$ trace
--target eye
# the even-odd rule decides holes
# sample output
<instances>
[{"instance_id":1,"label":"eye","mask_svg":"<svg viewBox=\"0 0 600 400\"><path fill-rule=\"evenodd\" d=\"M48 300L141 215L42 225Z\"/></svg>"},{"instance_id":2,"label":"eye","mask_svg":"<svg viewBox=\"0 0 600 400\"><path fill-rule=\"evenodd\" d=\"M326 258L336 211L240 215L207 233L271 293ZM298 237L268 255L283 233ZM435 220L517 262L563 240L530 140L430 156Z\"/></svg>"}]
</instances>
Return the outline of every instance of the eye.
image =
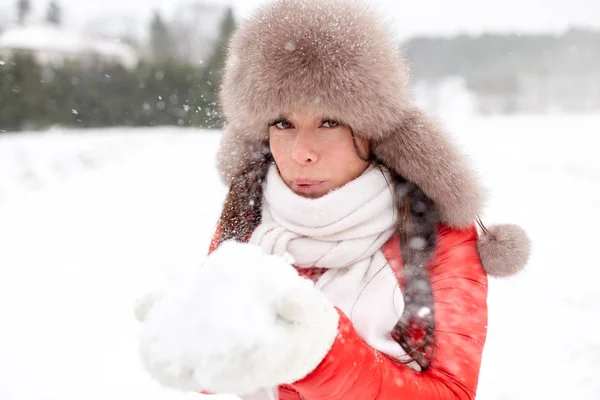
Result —
<instances>
[{"instance_id":1,"label":"eye","mask_svg":"<svg viewBox=\"0 0 600 400\"><path fill-rule=\"evenodd\" d=\"M272 126L276 126L278 129L283 130L292 128L293 126L290 122L284 119L279 119L281 120L276 120L269 125Z\"/></svg>"},{"instance_id":2,"label":"eye","mask_svg":"<svg viewBox=\"0 0 600 400\"><path fill-rule=\"evenodd\" d=\"M326 127L327 128L333 128L339 126L339 124L337 121L331 120L325 120L322 125Z\"/></svg>"}]
</instances>

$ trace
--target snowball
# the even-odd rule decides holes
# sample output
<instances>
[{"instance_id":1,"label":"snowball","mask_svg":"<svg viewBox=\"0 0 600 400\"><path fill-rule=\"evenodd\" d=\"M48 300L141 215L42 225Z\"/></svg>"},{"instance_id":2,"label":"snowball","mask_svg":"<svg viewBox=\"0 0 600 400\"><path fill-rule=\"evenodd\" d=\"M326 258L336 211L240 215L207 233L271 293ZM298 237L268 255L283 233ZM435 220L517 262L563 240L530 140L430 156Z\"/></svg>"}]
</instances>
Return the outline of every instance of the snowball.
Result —
<instances>
[{"instance_id":1,"label":"snowball","mask_svg":"<svg viewBox=\"0 0 600 400\"><path fill-rule=\"evenodd\" d=\"M147 314L142 340L151 351L152 362L163 362L183 368L180 360L187 360L186 364L195 369L196 382L209 381L223 369L227 369L232 360L253 350L259 337L262 343L271 343L274 349L281 345L281 323L277 313L278 303L289 290L298 287L298 281L306 282L284 258L266 254L258 246L232 241L223 242L208 258L202 266L179 276L169 289Z\"/></svg>"}]
</instances>

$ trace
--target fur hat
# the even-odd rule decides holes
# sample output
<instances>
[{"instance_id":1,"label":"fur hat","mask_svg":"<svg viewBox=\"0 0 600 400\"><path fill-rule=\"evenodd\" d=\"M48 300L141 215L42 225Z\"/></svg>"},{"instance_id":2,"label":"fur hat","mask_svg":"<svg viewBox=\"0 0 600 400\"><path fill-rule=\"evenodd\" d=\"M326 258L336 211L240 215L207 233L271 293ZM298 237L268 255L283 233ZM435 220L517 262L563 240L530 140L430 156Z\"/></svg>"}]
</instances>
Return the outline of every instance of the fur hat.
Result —
<instances>
[{"instance_id":1,"label":"fur hat","mask_svg":"<svg viewBox=\"0 0 600 400\"><path fill-rule=\"evenodd\" d=\"M436 206L442 223L455 228L464 228L478 220L483 206L484 192L467 161L441 126L410 103L406 65L389 26L369 6L337 0L279 0L262 7L235 32L231 40L220 93L220 101L226 125L218 154L218 166L223 180L229 184L255 161L258 146L267 139L268 123L301 107L347 124L357 136L370 139L374 158L409 181L415 183ZM501 225L485 229L482 224L482 235L479 241L480 254L486 271L492 276L508 276L520 271L526 263L529 255L529 241L523 230L514 225Z\"/></svg>"}]
</instances>

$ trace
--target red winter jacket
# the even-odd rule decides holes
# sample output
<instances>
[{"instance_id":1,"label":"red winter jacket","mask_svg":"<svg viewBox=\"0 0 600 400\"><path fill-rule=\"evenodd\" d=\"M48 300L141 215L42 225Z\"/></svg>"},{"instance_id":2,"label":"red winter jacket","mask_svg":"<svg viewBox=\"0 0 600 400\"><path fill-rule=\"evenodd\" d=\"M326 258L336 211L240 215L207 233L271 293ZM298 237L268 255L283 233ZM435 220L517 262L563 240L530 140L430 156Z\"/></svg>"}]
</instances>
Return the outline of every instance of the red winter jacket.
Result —
<instances>
[{"instance_id":1,"label":"red winter jacket","mask_svg":"<svg viewBox=\"0 0 600 400\"><path fill-rule=\"evenodd\" d=\"M475 226L465 230L450 229L444 226L438 226L438 241L434 256L428 268L433 290L435 308L436 344L429 369L424 372L418 372L389 358L384 354L368 346L358 335L349 319L340 311L339 333L330 351L315 370L300 381L279 387L279 400L384 400L399 399L422 400L471 399L475 398L487 326L487 277L482 267L477 250L477 232ZM398 235L394 235L381 249L402 284L402 263ZM210 252L218 245L219 228L210 246Z\"/></svg>"}]
</instances>

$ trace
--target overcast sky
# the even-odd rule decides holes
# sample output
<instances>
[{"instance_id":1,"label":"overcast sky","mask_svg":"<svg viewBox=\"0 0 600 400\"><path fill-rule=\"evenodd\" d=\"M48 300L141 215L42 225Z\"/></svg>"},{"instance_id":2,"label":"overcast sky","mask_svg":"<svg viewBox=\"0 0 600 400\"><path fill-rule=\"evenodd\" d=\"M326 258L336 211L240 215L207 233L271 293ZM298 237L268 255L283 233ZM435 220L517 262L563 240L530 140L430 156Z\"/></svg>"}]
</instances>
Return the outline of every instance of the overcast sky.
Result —
<instances>
[{"instance_id":1,"label":"overcast sky","mask_svg":"<svg viewBox=\"0 0 600 400\"><path fill-rule=\"evenodd\" d=\"M483 31L554 32L563 30L572 25L600 28L600 0L411 0L370 0L377 6L385 7L387 15L395 21L399 38L419 34L454 34L462 32L479 33ZM85 22L101 16L114 17L126 15L136 16L136 19L147 18L154 9L160 9L167 17L176 4L193 2L191 0L59 0L67 12L66 19L70 25L82 26ZM243 17L266 0L202 0L209 3L232 4L238 16ZM0 16L14 15L15 0L0 0ZM44 10L50 0L30 0L36 9Z\"/></svg>"}]
</instances>

